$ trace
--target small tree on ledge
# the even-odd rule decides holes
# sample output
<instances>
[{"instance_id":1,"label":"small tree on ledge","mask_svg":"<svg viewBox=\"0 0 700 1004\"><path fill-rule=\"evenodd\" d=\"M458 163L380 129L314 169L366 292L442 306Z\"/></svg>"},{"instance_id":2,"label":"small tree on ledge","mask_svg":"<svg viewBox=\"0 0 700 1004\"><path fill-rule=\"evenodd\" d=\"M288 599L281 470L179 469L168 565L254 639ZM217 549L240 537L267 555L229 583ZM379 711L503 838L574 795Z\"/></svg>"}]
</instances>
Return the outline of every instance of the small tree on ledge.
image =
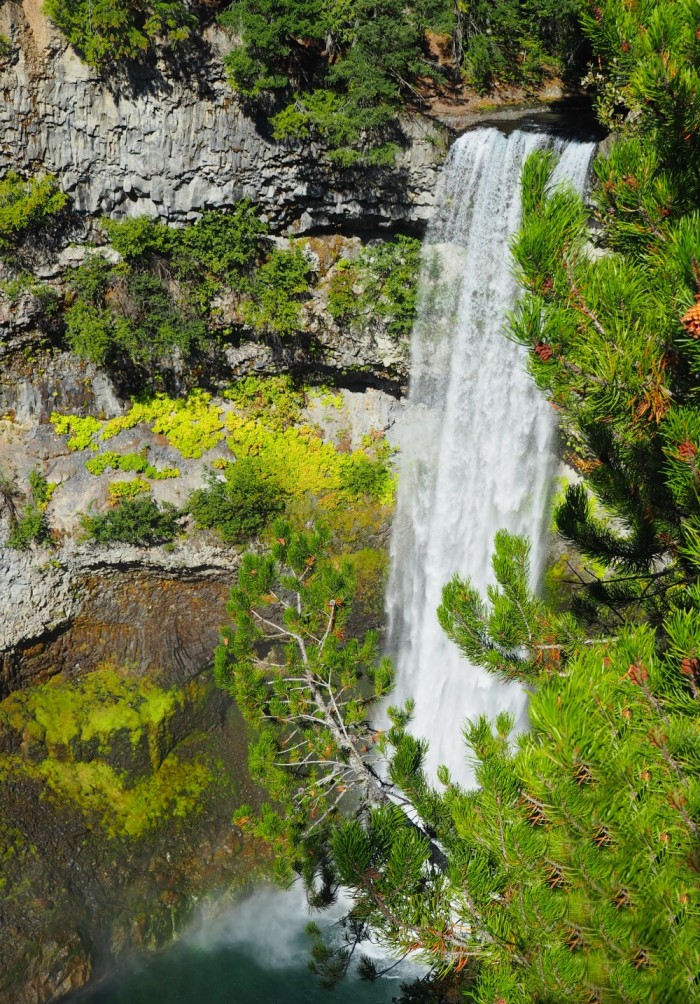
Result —
<instances>
[{"instance_id":1,"label":"small tree on ledge","mask_svg":"<svg viewBox=\"0 0 700 1004\"><path fill-rule=\"evenodd\" d=\"M215 658L215 679L235 698L243 714L257 732L248 752L253 779L265 787L280 811L267 807L255 821L247 806L238 813L237 823L274 843L283 854L277 858L281 869L288 872L302 842L318 843L325 826L351 805L354 813L386 802L391 785L376 771L377 747L383 747L383 738L368 721L368 708L391 691L394 671L389 659L378 659L378 636L373 630L358 638L346 638L344 631L351 607L354 584L350 563L329 557L330 531L321 527L297 534L285 520L274 525L275 542L268 554L247 553L243 558L236 587L232 589L228 610L233 624L225 628Z\"/></svg>"}]
</instances>

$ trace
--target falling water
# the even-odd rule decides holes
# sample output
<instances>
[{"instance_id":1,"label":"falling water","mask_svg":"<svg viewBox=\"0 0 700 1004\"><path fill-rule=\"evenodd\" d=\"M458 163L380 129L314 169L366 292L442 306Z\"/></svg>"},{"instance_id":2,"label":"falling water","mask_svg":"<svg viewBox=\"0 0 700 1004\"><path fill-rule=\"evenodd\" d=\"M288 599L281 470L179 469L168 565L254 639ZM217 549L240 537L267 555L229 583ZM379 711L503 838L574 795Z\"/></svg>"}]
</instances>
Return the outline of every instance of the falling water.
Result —
<instances>
[{"instance_id":1,"label":"falling water","mask_svg":"<svg viewBox=\"0 0 700 1004\"><path fill-rule=\"evenodd\" d=\"M490 563L494 534L502 527L531 539L533 580L537 581L542 569L548 499L553 475L555 422L552 410L527 374L524 350L504 337L505 318L517 295L509 252L509 238L518 227L521 211L520 176L524 160L535 148L554 147L561 156L553 181L566 179L582 191L595 144L554 140L545 134L517 131L508 136L495 129L485 128L468 132L455 143L443 173L437 213L424 243L418 316L412 338L411 381L407 411L398 437L401 450L399 493L392 542L388 602L390 645L397 659L398 683L394 701L415 697L416 711L412 731L431 740L426 766L432 774L444 762L458 781L471 781L461 733L466 718L509 710L522 728L526 723L526 696L519 687L500 684L486 672L467 663L440 629L436 615L444 583L456 572L469 577L482 590L492 581Z\"/></svg>"}]
</instances>

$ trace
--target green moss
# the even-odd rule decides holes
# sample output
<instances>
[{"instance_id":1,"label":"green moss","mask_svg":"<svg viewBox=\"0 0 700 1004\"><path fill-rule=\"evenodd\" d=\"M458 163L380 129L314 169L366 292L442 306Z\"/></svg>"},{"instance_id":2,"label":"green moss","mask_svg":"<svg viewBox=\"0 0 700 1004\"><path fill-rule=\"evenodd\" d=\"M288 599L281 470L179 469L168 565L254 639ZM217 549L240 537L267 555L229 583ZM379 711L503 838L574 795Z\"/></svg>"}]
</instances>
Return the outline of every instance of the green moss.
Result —
<instances>
[{"instance_id":1,"label":"green moss","mask_svg":"<svg viewBox=\"0 0 700 1004\"><path fill-rule=\"evenodd\" d=\"M151 427L153 431L166 437L171 445L180 451L183 457L194 458L200 457L224 437L220 406L212 403L211 395L203 391L194 390L184 398L176 400L162 393L136 402L127 414L105 423L101 430L101 440L108 440L124 429L132 428L143 422Z\"/></svg>"},{"instance_id":2,"label":"green moss","mask_svg":"<svg viewBox=\"0 0 700 1004\"><path fill-rule=\"evenodd\" d=\"M123 836L135 838L143 835L165 818L182 818L197 810L201 794L212 781L211 769L202 758L182 763L176 754L169 754L152 777L141 779L131 787L125 776L104 762L82 762L71 764L48 758L35 768L34 773L45 782L49 790L60 800L66 799L77 805L86 816L95 818L109 837Z\"/></svg>"},{"instance_id":3,"label":"green moss","mask_svg":"<svg viewBox=\"0 0 700 1004\"><path fill-rule=\"evenodd\" d=\"M20 734L28 744L43 742L49 752L64 756L70 755L70 748L76 741L87 743L96 737L103 752L108 751L111 737L122 729L128 730L133 744L138 743L144 731L153 731L184 705L185 692L161 689L151 679L128 676L110 666L106 666L77 681L58 675L42 685L13 693L0 704L0 734L9 730Z\"/></svg>"},{"instance_id":4,"label":"green moss","mask_svg":"<svg viewBox=\"0 0 700 1004\"><path fill-rule=\"evenodd\" d=\"M211 395L196 389L182 399L174 399L163 393L137 400L126 414L107 421L101 421L92 417L52 414L51 420L57 435L69 435L68 445L71 450L99 449L99 443L110 440L124 430L131 429L142 423L149 425L154 432L161 434L185 457L199 457L223 438L223 424L221 418L221 408L211 402ZM120 455L115 453L105 453L111 467L113 462L120 466ZM99 460L92 473L102 473L108 466Z\"/></svg>"},{"instance_id":5,"label":"green moss","mask_svg":"<svg viewBox=\"0 0 700 1004\"><path fill-rule=\"evenodd\" d=\"M131 676L108 665L77 681L58 675L45 684L12 694L0 704L0 736L21 738L21 752L0 756L0 780L27 778L42 785L46 796L80 811L90 823L98 826L110 837L140 837L165 818L179 818L197 811L202 791L215 781L211 765L200 755L182 757L183 746L163 757L159 740L177 713L202 701L205 690L194 682L181 689L164 689L148 678ZM114 746L126 733L133 749L147 740L151 772L134 778L107 760Z\"/></svg>"},{"instance_id":6,"label":"green moss","mask_svg":"<svg viewBox=\"0 0 700 1004\"><path fill-rule=\"evenodd\" d=\"M108 470L119 470L125 472L133 472L142 473L146 477L153 480L162 480L181 476L179 468L165 468L159 469L150 464L145 454L127 453L121 454L111 451L106 451L96 455L85 462L85 468L94 475L99 476Z\"/></svg>"}]
</instances>

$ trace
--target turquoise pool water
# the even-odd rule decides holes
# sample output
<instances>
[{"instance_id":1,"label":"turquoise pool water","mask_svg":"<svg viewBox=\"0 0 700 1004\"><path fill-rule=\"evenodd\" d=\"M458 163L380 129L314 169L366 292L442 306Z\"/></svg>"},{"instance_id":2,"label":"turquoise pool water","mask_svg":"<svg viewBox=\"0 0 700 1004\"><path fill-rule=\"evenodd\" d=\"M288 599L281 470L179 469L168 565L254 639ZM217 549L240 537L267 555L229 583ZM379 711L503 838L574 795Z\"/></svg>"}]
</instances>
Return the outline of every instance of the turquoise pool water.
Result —
<instances>
[{"instance_id":1,"label":"turquoise pool water","mask_svg":"<svg viewBox=\"0 0 700 1004\"><path fill-rule=\"evenodd\" d=\"M285 893L270 888L257 891L215 919L201 922L186 932L180 940L166 950L134 960L107 979L72 997L74 1004L285 1004L387 1004L400 994L400 982L417 974L407 969L393 978L367 983L350 974L334 991L323 990L316 976L308 971L309 939L303 931L309 918L300 889ZM314 914L313 919L328 930L330 937L339 936L333 917Z\"/></svg>"}]
</instances>

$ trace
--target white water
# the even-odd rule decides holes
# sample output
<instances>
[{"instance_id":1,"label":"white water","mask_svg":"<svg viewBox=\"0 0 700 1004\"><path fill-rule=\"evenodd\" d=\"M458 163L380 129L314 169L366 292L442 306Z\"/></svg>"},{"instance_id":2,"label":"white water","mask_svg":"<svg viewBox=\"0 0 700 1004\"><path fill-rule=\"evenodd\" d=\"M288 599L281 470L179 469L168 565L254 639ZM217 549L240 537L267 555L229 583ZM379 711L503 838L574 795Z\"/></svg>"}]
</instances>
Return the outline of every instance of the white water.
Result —
<instances>
[{"instance_id":1,"label":"white water","mask_svg":"<svg viewBox=\"0 0 700 1004\"><path fill-rule=\"evenodd\" d=\"M461 732L466 719L507 710L515 714L520 729L526 727L526 696L519 687L500 684L486 672L469 664L442 632L436 616L443 586L455 571L470 578L482 591L493 580L490 564L494 536L501 527L531 538L533 579L536 583L542 570L546 515L554 468L553 441L556 426L553 411L527 374L525 350L504 338L506 315L516 300L508 238L517 228L521 217L520 175L525 158L535 149L553 145L561 155L554 181L567 179L581 191L595 144L557 141L546 135L516 131L507 137L495 129L477 129L456 141L443 172L438 212L424 241L418 317L412 337L411 379L406 416L399 431L400 479L392 542L388 602L390 648L397 659L397 686L392 702L415 698L417 708L411 731L431 741L426 767L433 776L438 764L447 764L455 781L472 782Z\"/></svg>"}]
</instances>

